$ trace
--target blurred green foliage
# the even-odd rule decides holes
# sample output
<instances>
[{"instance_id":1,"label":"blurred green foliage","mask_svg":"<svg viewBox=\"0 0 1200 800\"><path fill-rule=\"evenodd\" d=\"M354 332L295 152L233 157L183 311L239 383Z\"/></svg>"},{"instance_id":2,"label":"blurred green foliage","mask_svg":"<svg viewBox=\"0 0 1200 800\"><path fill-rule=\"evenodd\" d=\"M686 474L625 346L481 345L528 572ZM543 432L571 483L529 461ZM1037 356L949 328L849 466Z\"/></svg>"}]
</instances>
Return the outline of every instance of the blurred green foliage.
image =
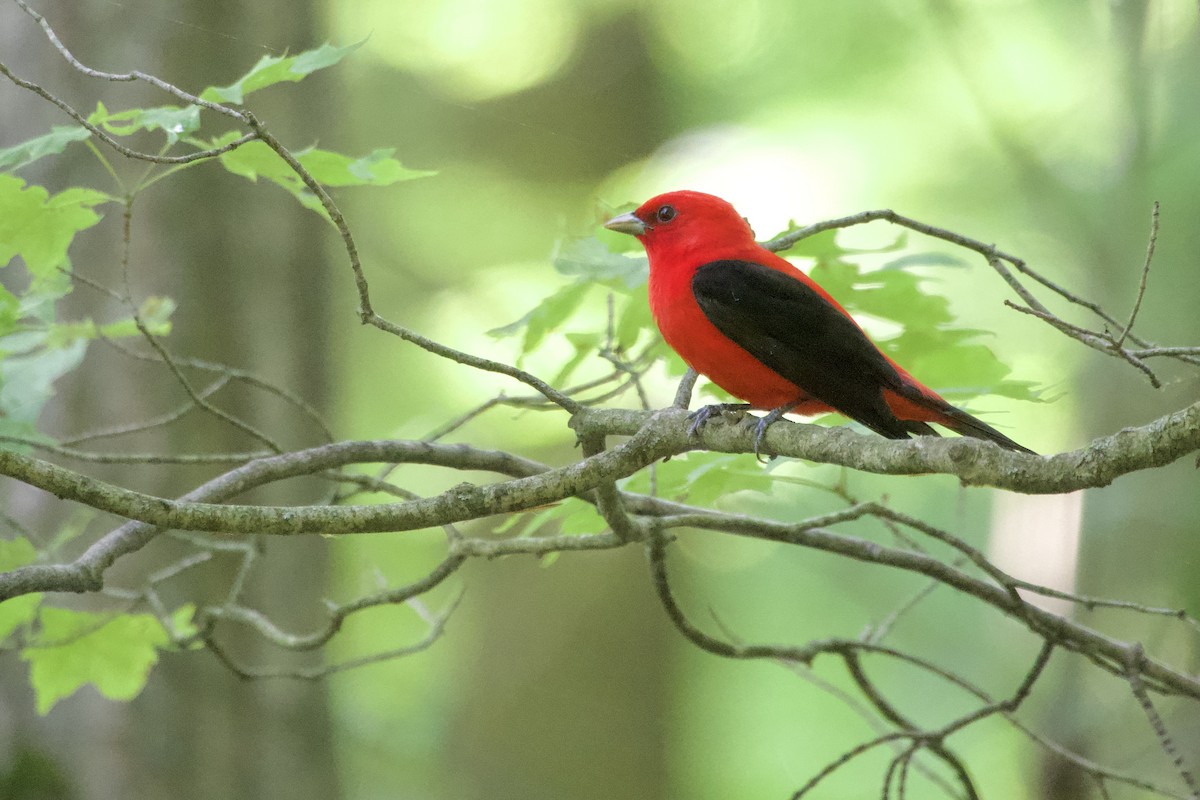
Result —
<instances>
[{"instance_id":1,"label":"blurred green foliage","mask_svg":"<svg viewBox=\"0 0 1200 800\"><path fill-rule=\"evenodd\" d=\"M561 384L589 380L612 366L595 354L607 346L662 356L643 301L644 261L624 254L637 243L594 229L619 204L680 187L712 191L731 200L761 232L883 205L999 245L1120 316L1131 305L1143 255L1150 202L1163 201L1163 231L1138 331L1169 344L1196 343L1200 196L1199 43L1194 3L887 1L800 4L784 0L628 2L624 0L359 0L322 6L335 40L365 42L339 67L337 97L313 96L313 124L338 125L338 146L364 159L301 149L329 182L384 183L436 169L439 177L364 196L341 195L383 314L454 346L521 365ZM512 558L478 566L446 637L429 653L331 678L338 768L346 797L783 796L873 731L850 705L777 665L728 663L696 651L664 625L638 565L568 556L533 574ZM806 239L792 254L882 339L899 363L1041 452L1063 450L1195 400L1196 376L1166 367L1167 388L1155 394L1135 372L1002 307L1006 287L981 262L874 227ZM678 593L702 626L755 642L855 635L881 622L923 588L919 581L788 548L695 533L683 536L670 557ZM1197 609L1194 471L1182 464L1085 495L1083 547L1063 561L1081 592ZM751 459L699 453L658 466L656 478L673 496L792 519L841 506L846 497L881 499L988 548L993 496L940 478L884 479L798 463L759 468ZM419 437L510 386L359 331L348 279L335 290L343 321L300 345L334 367L339 433ZM117 196L57 193L0 175L2 207L59 221L26 247L42 270L42 288L0 297L7 365L27 356L30 372L3 381L49 387L106 323L60 323L53 310L70 285L56 276L71 238ZM1162 757L1120 686L1057 655L1024 717L1095 759L1153 773ZM940 590L894 626L889 640L970 674L998 697L1010 691L1033 653L1018 628ZM442 553L436 533L331 542L337 569L327 593L340 599L418 578ZM1010 798L1058 796L1054 764L1006 726L986 726L956 740L991 795ZM554 463L574 458L569 431L543 413L497 411L454 434L484 446L509 446ZM92 119L114 135L155 132L169 145L212 146L229 134L197 135L207 113L167 106L110 112L101 104ZM397 608L357 617L331 648L332 661L374 652L423 631L422 608ZM922 722L962 713L962 697L900 669L871 665ZM1169 621L1076 609L1075 614L1128 638L1155 641L1194 664L1197 646ZM267 56L245 77L206 93L231 100L353 48L321 48L306 57ZM537 515L495 522L506 533L595 530L592 511L570 501ZM83 139L78 126L55 126L49 134L0 150L0 166L18 170ZM234 174L271 179L311 208L311 198L256 144L222 160ZM242 30L219 30L203 41L222 68L259 57L264 42ZM883 753L840 774L825 796L877 794ZM669 360L646 379L651 405L669 403L682 364ZM150 634L125 638L136 675L158 646ZM436 492L462 477L422 473L405 483L414 492ZM0 615L0 630L32 625L38 600ZM0 220L0 256L25 236ZM815 677L846 690L841 673L816 663ZM43 400L17 414L0 390L10 420L34 420ZM1055 403L1027 403L1036 384L1061 396ZM613 592L591 591L579 574L601 574ZM888 542L889 532L864 524L854 533ZM458 587L444 587L429 604L449 604ZM620 761L624 740L647 762ZM581 733L611 722L620 737ZM627 488L647 489L649 474L630 478ZM1170 709L1189 731L1191 709Z\"/></svg>"},{"instance_id":2,"label":"blurred green foliage","mask_svg":"<svg viewBox=\"0 0 1200 800\"><path fill-rule=\"evenodd\" d=\"M674 188L710 191L731 200L760 233L881 206L997 245L1120 316L1132 304L1154 198L1164 201L1164 230L1139 328L1157 341L1189 344L1200 334L1188 307L1200 293L1200 276L1191 267L1200 162L1194 131L1200 112L1189 100L1197 78L1194 10L1187 4L876 2L809 4L762 0L743 3L459 2L399 13L386 3L333 5L330 18L348 39L372 30L363 61L352 61L352 101L381 111L348 127L364 148L394 140L412 164L440 168L441 175L369 210L361 244L393 312L420 329L567 384L599 375L609 365L589 354L615 343L626 356L654 346L639 289L646 270L635 241L596 228L625 205ZM1063 450L1192 401L1197 381L1179 369L1165 392L1155 394L1138 374L1002 307L1007 289L979 257L876 224L808 240L790 254L860 317L904 367L1041 453ZM871 730L838 700L769 665L726 664L673 639L663 671L638 676L671 699L669 732L638 741L664 752L657 793L689 797L784 796ZM695 535L680 541L676 571L700 625L710 609L743 640L790 641L859 631L919 591L914 581L778 547ZM557 718L588 713L605 680L600 666L560 676L580 698L546 706L539 723L516 727L485 756L462 757L464 707L502 708L489 695L506 690L478 674L505 650L480 644L483 629L538 630L579 606L565 587L550 610L525 609L519 623L500 610L521 602L475 573L459 615L470 629L412 666L340 681L339 697L371 695L392 675L407 675L406 690L438 698L427 713L450 721L430 729L450 753L444 773L460 776L466 797L484 792L535 795L545 770L521 754L566 731ZM1196 503L1183 466L1166 471L1161 491L1147 475L1087 495L1076 587L1094 593L1196 603L1179 563L1193 564ZM801 465L757 466L694 455L658 466L658 480L684 496L787 518L838 507L836 496L786 487L787 480L845 485L856 498L881 498L988 547L991 495L938 479L882 479ZM384 428L415 437L435 427L436 410L462 412L503 386L356 339L341 375L358 398L343 417L363 433ZM943 655L1001 695L1032 653L1016 629L939 592L894 630L895 645ZM1113 687L1057 660L1027 712L1059 738L1111 756L1123 746L1090 737L1096 719L1070 709ZM1001 725L964 738L988 790L1004 797L1054 796L1037 750ZM470 441L545 446L548 459L566 458L554 423L527 412L494 415L455 434ZM490 80L501 47L519 47L528 62L560 64L535 82ZM903 674L893 686L933 714L957 710L960 699ZM567 532L595 529L588 510L566 503L504 530L534 529L557 516ZM484 35L471 47L448 20L472 16L523 26L524 36ZM581 625L636 628L660 613L649 602L643 610L602 609ZM882 754L839 777L846 797L876 792ZM563 764L579 798L606 791L605 768ZM358 759L356 737L343 748L352 772L395 782L404 772ZM646 378L652 406L670 402L681 363ZM1140 725L1135 707L1113 701L1099 714ZM728 491L753 476L771 477L770 494ZM1154 633L1193 653L1177 627L1150 625ZM598 666L614 656L588 649L585 629L572 641ZM546 694L515 681L509 691L533 704ZM411 707L391 717L380 707L372 724L401 726ZM402 391L414 375L434 376L417 397ZM556 651L526 645L530 669ZM367 365L395 363L390 388ZM1154 540L1130 542L1150 520ZM836 671L818 665L818 676L839 683ZM403 544L363 544L393 553ZM353 728L368 725L358 703ZM440 671L458 676L448 692ZM1129 621L1131 638L1149 623ZM555 32L539 39L543 17Z\"/></svg>"}]
</instances>

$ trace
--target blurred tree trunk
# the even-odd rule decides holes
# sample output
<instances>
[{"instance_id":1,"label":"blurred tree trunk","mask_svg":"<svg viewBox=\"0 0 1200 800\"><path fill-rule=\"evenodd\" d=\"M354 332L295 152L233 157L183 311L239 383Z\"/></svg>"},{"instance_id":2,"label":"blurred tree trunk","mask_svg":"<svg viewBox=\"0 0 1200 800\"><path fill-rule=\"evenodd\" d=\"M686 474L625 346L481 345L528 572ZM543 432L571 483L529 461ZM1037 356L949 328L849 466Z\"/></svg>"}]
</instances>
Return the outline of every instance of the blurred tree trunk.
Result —
<instances>
[{"instance_id":1,"label":"blurred tree trunk","mask_svg":"<svg viewBox=\"0 0 1200 800\"><path fill-rule=\"evenodd\" d=\"M20 747L50 754L81 798L143 797L200 798L336 798L339 794L325 684L318 682L244 682L206 653L162 657L145 692L130 705L102 701L90 689L63 703L46 719L33 718L25 674L15 674L4 690L23 717L0 766ZM321 341L329 323L328 263L321 257L327 231L316 217L270 186L245 184L212 164L190 169L148 190L134 204L131 273L135 301L155 293L171 296L180 304L167 346L181 356L206 358L256 372L323 408L329 391ZM107 70L141 69L194 91L231 82L264 55L304 49L319 40L312 3L258 4L188 0L152 10L117 4L85 4L42 9L67 46L86 64ZM164 367L140 367L94 344L87 364L61 393L52 428L70 433L106 421L149 418L187 399ZM327 567L324 542L296 538L257 562L244 601L265 610L286 630L307 630L317 623ZM111 109L126 103L171 104L169 96L72 75L28 18L6 7L4 18L22 33L20 73L50 73L52 88L86 112L101 97ZM169 432L119 442L118 448L189 452L242 451L263 445L195 410ZM285 448L315 442L313 426L266 395L234 389L213 398L222 408L278 438ZM303 145L318 138L322 115L303 105L329 77L319 76L302 91L284 92L253 106L284 139L294 133ZM120 214L109 209L104 241L72 253L79 272L119 290ZM174 469L131 468L104 472L105 478L170 497L190 488L209 474ZM224 597L237 564L229 558L182 578L178 596ZM222 640L240 660L260 668L286 659L243 630L221 629ZM87 180L68 170L96 168L86 156L53 168L62 182ZM274 502L307 502L313 493L270 492ZM152 375L158 391L136 390L129 374ZM159 541L147 558L171 559L173 544ZM35 529L52 533L56 521L45 515ZM134 176L142 167L120 163L117 171ZM93 306L97 297L86 290L76 291ZM197 387L212 379L192 372ZM123 586L119 569L109 579Z\"/></svg>"},{"instance_id":2,"label":"blurred tree trunk","mask_svg":"<svg viewBox=\"0 0 1200 800\"><path fill-rule=\"evenodd\" d=\"M449 779L439 797L457 800L609 800L613 798L660 798L670 796L669 743L673 697L670 680L671 651L678 639L654 597L643 553L634 547L601 558L562 558L546 569L530 558L469 570L468 604L481 610L478 642L460 669L465 677L449 737Z\"/></svg>"},{"instance_id":3,"label":"blurred tree trunk","mask_svg":"<svg viewBox=\"0 0 1200 800\"><path fill-rule=\"evenodd\" d=\"M435 797L447 800L598 800L669 797L672 793L670 759L675 647L683 646L653 594L644 553L635 547L611 554L566 555L547 568L529 558L470 566L462 583L467 589L460 614L474 617L468 625L479 634L468 652L458 651L456 698L446 732L445 779ZM492 161L525 180L537 179L540 191L570 196L573 185L594 185L636 153L649 153L663 137L669 112L660 92L664 91L633 17L621 16L592 27L566 69L546 84L466 110L390 76L368 84L375 100L407 113L364 118L371 141L398 140L412 161L423 166L477 161L474 169L487 170ZM389 254L401 266L412 259L401 239ZM427 125L427 117L453 119L453 124ZM512 120L538 121L537 125L513 124ZM604 136L588 136L588 130L604 130ZM400 134L384 127L401 124Z\"/></svg>"},{"instance_id":4,"label":"blurred tree trunk","mask_svg":"<svg viewBox=\"0 0 1200 800\"><path fill-rule=\"evenodd\" d=\"M321 255L326 230L315 218L269 187L235 184L221 169L193 169L156 210L152 231L163 234L181 303L173 345L181 351L251 369L322 407L329 381L316 344L329 325L328 267ZM324 682L242 682L210 657L182 657L166 664L135 728L142 734L132 750L149 767L156 755L167 756L168 777L143 796L334 798L339 794L331 747L331 725ZM235 65L222 60L212 38L198 37L182 26L165 49L164 75L196 87L228 83L264 54L254 46L265 45L273 53L312 46L316 34L313 3L255 4L191 0L173 12L204 29L231 34L242 42ZM286 630L313 628L321 612L315 601L326 580L325 543L307 538L262 544L271 552L256 565L247 602L266 611ZM300 438L271 421L279 409L264 394L235 394L224 407L290 446ZM310 91L278 93L263 116L280 132L305 131L305 142L318 138L301 100L312 95ZM280 658L253 633L225 630L225 640L238 657L253 665L273 664ZM204 450L258 447L239 432L201 420ZM226 589L230 574L209 573L217 593ZM155 748L164 730L172 730L170 748ZM291 493L271 499L295 502L315 499ZM296 597L296 586L317 587ZM197 446L194 439L171 447Z\"/></svg>"}]
</instances>

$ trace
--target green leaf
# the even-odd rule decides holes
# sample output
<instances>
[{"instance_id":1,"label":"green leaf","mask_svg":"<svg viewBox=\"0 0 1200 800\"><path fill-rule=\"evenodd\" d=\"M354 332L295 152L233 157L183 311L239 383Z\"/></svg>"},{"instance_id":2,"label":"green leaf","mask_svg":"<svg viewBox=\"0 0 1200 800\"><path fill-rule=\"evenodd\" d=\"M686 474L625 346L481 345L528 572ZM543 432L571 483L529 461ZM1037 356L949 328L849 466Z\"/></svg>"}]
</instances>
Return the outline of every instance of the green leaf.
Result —
<instances>
[{"instance_id":1,"label":"green leaf","mask_svg":"<svg viewBox=\"0 0 1200 800\"><path fill-rule=\"evenodd\" d=\"M190 603L179 606L171 615L172 638L186 638L195 636L198 630L194 621L195 613L195 605ZM201 643L197 642L192 645L193 648L203 647Z\"/></svg>"},{"instance_id":2,"label":"green leaf","mask_svg":"<svg viewBox=\"0 0 1200 800\"><path fill-rule=\"evenodd\" d=\"M64 347L78 340L89 340L103 337L109 339L127 338L142 335L133 316L102 324L89 320L66 323L52 323L47 330L46 345L52 347ZM143 324L150 333L156 336L166 336L171 332L172 326L170 318L175 308L175 302L170 298L152 296L144 299L138 311Z\"/></svg>"},{"instance_id":3,"label":"green leaf","mask_svg":"<svg viewBox=\"0 0 1200 800\"><path fill-rule=\"evenodd\" d=\"M949 400L962 400L986 394L1003 396L1029 401L1039 401L1041 393L1032 382L1006 380L1010 370L988 347L975 341L987 333L982 331L940 328L928 330L908 330L895 338L879 344L886 353L905 364L906 369Z\"/></svg>"},{"instance_id":4,"label":"green leaf","mask_svg":"<svg viewBox=\"0 0 1200 800\"><path fill-rule=\"evenodd\" d=\"M562 274L591 281L616 282L628 290L646 284L648 276L648 260L644 257L631 257L612 252L594 237L567 240L561 244L553 260L554 267Z\"/></svg>"},{"instance_id":5,"label":"green leaf","mask_svg":"<svg viewBox=\"0 0 1200 800\"><path fill-rule=\"evenodd\" d=\"M4 440L0 447L17 453L29 455L33 449L29 444L16 441L8 441L11 439L30 440L48 444L55 444L54 440L38 432L33 423L20 420L13 420L0 415L0 440Z\"/></svg>"},{"instance_id":6,"label":"green leaf","mask_svg":"<svg viewBox=\"0 0 1200 800\"><path fill-rule=\"evenodd\" d=\"M297 161L320 183L333 186L368 185L380 186L435 174L429 171L408 169L391 156L393 150L381 149L357 159L329 151L312 149L295 154ZM220 156L220 162L232 173L254 181L261 177L281 186L294 196L306 207L325 215L324 208L295 171L274 151L262 141L253 141ZM214 141L210 146L218 147L230 140L228 135Z\"/></svg>"},{"instance_id":7,"label":"green leaf","mask_svg":"<svg viewBox=\"0 0 1200 800\"><path fill-rule=\"evenodd\" d=\"M43 597L43 593L30 593L11 598L0 603L0 643L4 642L16 631L28 628L37 617Z\"/></svg>"},{"instance_id":8,"label":"green leaf","mask_svg":"<svg viewBox=\"0 0 1200 800\"><path fill-rule=\"evenodd\" d=\"M128 136L140 130L161 130L166 136L168 145L174 144L182 138L191 135L200 128L200 107L193 105L185 107L163 106L144 109L136 108L114 113L109 112L101 102L89 117L89 122L102 127L110 133L120 136Z\"/></svg>"},{"instance_id":9,"label":"green leaf","mask_svg":"<svg viewBox=\"0 0 1200 800\"><path fill-rule=\"evenodd\" d=\"M232 173L254 181L262 177L282 187L294 196L304 207L317 212L328 220L328 216L318 198L312 193L297 174L269 147L261 141L252 141L234 150L222 154L218 159Z\"/></svg>"},{"instance_id":10,"label":"green leaf","mask_svg":"<svg viewBox=\"0 0 1200 800\"><path fill-rule=\"evenodd\" d=\"M0 169L11 170L19 169L45 156L61 153L69 143L86 139L92 135L86 128L78 125L68 125L66 126L53 126L50 132L12 147L0 149Z\"/></svg>"},{"instance_id":11,"label":"green leaf","mask_svg":"<svg viewBox=\"0 0 1200 800\"><path fill-rule=\"evenodd\" d=\"M35 619L43 595L39 593L31 593L0 602L0 642L6 640L14 631L27 626ZM35 562L37 558L37 550L26 538L18 537L10 540L0 540L0 572L5 572Z\"/></svg>"},{"instance_id":12,"label":"green leaf","mask_svg":"<svg viewBox=\"0 0 1200 800\"><path fill-rule=\"evenodd\" d=\"M200 98L211 102L241 104L249 93L283 82L297 82L313 72L336 64L360 46L363 41L343 47L336 47L327 43L315 49L303 52L295 56L280 57L264 56L249 72L233 83L224 87L209 87L200 93Z\"/></svg>"},{"instance_id":13,"label":"green leaf","mask_svg":"<svg viewBox=\"0 0 1200 800\"><path fill-rule=\"evenodd\" d=\"M150 296L143 300L138 310L138 315L146 329L155 336L168 336L172 329L171 317L176 307L174 300L168 297ZM107 323L98 326L98 332L106 338L113 339L141 335L134 318Z\"/></svg>"},{"instance_id":14,"label":"green leaf","mask_svg":"<svg viewBox=\"0 0 1200 800\"><path fill-rule=\"evenodd\" d=\"M773 481L768 473L742 456L727 455L710 460L704 459L689 472L686 479L687 495L693 503L709 505L730 494L740 491L751 491L763 494L770 494L773 488Z\"/></svg>"},{"instance_id":15,"label":"green leaf","mask_svg":"<svg viewBox=\"0 0 1200 800\"><path fill-rule=\"evenodd\" d=\"M739 455L711 453L691 453L656 465L658 489L662 496L699 505L709 505L721 498L740 491L753 491L766 494L771 493L773 480L767 472L755 465L752 459ZM649 472L644 470L619 483L623 489L634 492L645 493L649 490Z\"/></svg>"},{"instance_id":16,"label":"green leaf","mask_svg":"<svg viewBox=\"0 0 1200 800\"><path fill-rule=\"evenodd\" d=\"M9 356L0 361L0 412L9 422L34 425L45 404L53 394L53 382L77 367L83 358L87 345L86 340L78 340L64 347L40 348L31 352Z\"/></svg>"},{"instance_id":17,"label":"green leaf","mask_svg":"<svg viewBox=\"0 0 1200 800\"><path fill-rule=\"evenodd\" d=\"M366 156L356 159L334 152L316 149L309 150L298 155L298 160L313 176L320 183L330 186L372 185L383 186L406 180L435 175L434 171L408 169L393 157L394 148L374 150Z\"/></svg>"},{"instance_id":18,"label":"green leaf","mask_svg":"<svg viewBox=\"0 0 1200 800\"><path fill-rule=\"evenodd\" d=\"M594 506L577 499L570 498L559 503L537 518L530 527L534 529L548 523L557 523L560 535L586 535L602 532L608 525Z\"/></svg>"},{"instance_id":19,"label":"green leaf","mask_svg":"<svg viewBox=\"0 0 1200 800\"><path fill-rule=\"evenodd\" d=\"M501 338L525 331L521 355L529 354L544 340L545 336L560 329L580 307L589 289L596 285L606 286L623 294L632 294L623 307L618 318L615 332L618 346L628 350L652 324L645 290L648 266L645 258L632 258L611 252L595 238L579 238L561 242L553 261L555 267L560 273L577 278L574 282L561 287L518 320L487 332L493 337ZM587 354L577 347L575 355L560 374L564 379L574 370Z\"/></svg>"},{"instance_id":20,"label":"green leaf","mask_svg":"<svg viewBox=\"0 0 1200 800\"><path fill-rule=\"evenodd\" d=\"M618 348L627 351L632 348L646 331L652 335L657 335L657 330L650 311L648 295L648 286L643 286L628 298L617 322L615 334Z\"/></svg>"},{"instance_id":21,"label":"green leaf","mask_svg":"<svg viewBox=\"0 0 1200 800\"><path fill-rule=\"evenodd\" d=\"M66 263L68 249L76 234L96 224L101 218L92 208L113 198L103 193L90 189L72 188L51 197L44 187L26 184L15 176L0 174L0 265L7 265L17 254L22 257L31 274L38 277L45 277Z\"/></svg>"},{"instance_id":22,"label":"green leaf","mask_svg":"<svg viewBox=\"0 0 1200 800\"><path fill-rule=\"evenodd\" d=\"M1007 380L1010 371L989 348L975 341L986 331L949 327L954 321L946 298L923 291L921 277L901 269L882 269L866 271L854 263L836 259L819 262L808 274L855 315L867 315L900 325L899 335L875 341L881 349L920 381L951 400L961 400L985 394L996 394L1022 400L1038 401L1040 393L1033 383ZM909 263L930 264L929 256L923 254L920 260Z\"/></svg>"},{"instance_id":23,"label":"green leaf","mask_svg":"<svg viewBox=\"0 0 1200 800\"><path fill-rule=\"evenodd\" d=\"M524 330L525 334L521 349L521 354L527 354L533 351L547 334L557 329L578 308L592 284L580 281L562 287L521 318L510 324L488 331L489 335L495 338L503 338Z\"/></svg>"},{"instance_id":24,"label":"green leaf","mask_svg":"<svg viewBox=\"0 0 1200 800\"><path fill-rule=\"evenodd\" d=\"M68 697L89 682L104 696L113 700L130 700L144 688L151 667L158 661L158 652L169 645L171 639L156 618L148 614L110 616L57 608L43 608L40 618L41 626L36 640L21 651L21 658L30 664L30 681L36 693L38 713L44 715L61 699Z\"/></svg>"},{"instance_id":25,"label":"green leaf","mask_svg":"<svg viewBox=\"0 0 1200 800\"><path fill-rule=\"evenodd\" d=\"M888 271L876 270L864 273L858 265L842 260L820 261L808 275L849 310L856 311L916 328L933 327L953 321L946 298L922 292L919 277L911 273L897 270Z\"/></svg>"},{"instance_id":26,"label":"green leaf","mask_svg":"<svg viewBox=\"0 0 1200 800\"><path fill-rule=\"evenodd\" d=\"M561 518L560 535L579 536L600 533L608 527L604 519L594 507L581 501L573 500L563 504L570 507L570 511Z\"/></svg>"},{"instance_id":27,"label":"green leaf","mask_svg":"<svg viewBox=\"0 0 1200 800\"><path fill-rule=\"evenodd\" d=\"M247 143L231 151L222 154L219 158L222 164L232 173L246 178L255 182L260 176L279 183L289 180L300 181L289 165L280 158L276 152L263 142L255 140ZM211 142L211 147L219 147L238 137L234 132Z\"/></svg>"},{"instance_id":28,"label":"green leaf","mask_svg":"<svg viewBox=\"0 0 1200 800\"><path fill-rule=\"evenodd\" d=\"M555 385L562 385L567 381L582 362L598 350L603 342L603 336L599 333L568 333L564 336L576 351L551 382Z\"/></svg>"},{"instance_id":29,"label":"green leaf","mask_svg":"<svg viewBox=\"0 0 1200 800\"><path fill-rule=\"evenodd\" d=\"M68 260L61 268L33 278L27 290L19 299L17 314L19 318L39 322L46 326L52 326L57 319L58 301L69 294L74 289ZM17 348L10 346L11 337L4 340L4 349L13 352L31 349L31 347ZM46 330L26 331L24 332L44 337L36 343L43 344Z\"/></svg>"},{"instance_id":30,"label":"green leaf","mask_svg":"<svg viewBox=\"0 0 1200 800\"><path fill-rule=\"evenodd\" d=\"M0 338L17 330L20 317L20 309L21 303L20 299L6 288L0 284ZM0 346L0 356L4 348Z\"/></svg>"},{"instance_id":31,"label":"green leaf","mask_svg":"<svg viewBox=\"0 0 1200 800\"><path fill-rule=\"evenodd\" d=\"M33 563L37 558L37 550L29 540L23 537L17 537L9 540L0 540L0 572L6 572L20 566L24 566Z\"/></svg>"}]
</instances>

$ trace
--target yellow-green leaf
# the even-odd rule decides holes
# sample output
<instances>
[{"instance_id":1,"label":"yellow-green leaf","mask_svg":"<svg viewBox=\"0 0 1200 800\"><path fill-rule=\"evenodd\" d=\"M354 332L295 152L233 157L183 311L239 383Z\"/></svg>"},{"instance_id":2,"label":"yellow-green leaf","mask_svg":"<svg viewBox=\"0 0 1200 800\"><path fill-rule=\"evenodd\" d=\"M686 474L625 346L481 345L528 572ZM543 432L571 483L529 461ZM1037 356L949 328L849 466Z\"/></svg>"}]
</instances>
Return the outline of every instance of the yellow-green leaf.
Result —
<instances>
[{"instance_id":1,"label":"yellow-green leaf","mask_svg":"<svg viewBox=\"0 0 1200 800\"><path fill-rule=\"evenodd\" d=\"M91 208L110 199L108 195L92 190L73 188L52 196L42 186L30 185L12 175L0 174L0 266L8 264L17 254L22 257L31 274L41 277L53 272L67 261L67 251L76 234L96 224L101 217Z\"/></svg>"},{"instance_id":2,"label":"yellow-green leaf","mask_svg":"<svg viewBox=\"0 0 1200 800\"><path fill-rule=\"evenodd\" d=\"M232 84L222 87L208 87L199 95L202 99L214 102L240 104L248 94L281 82L298 82L314 71L334 65L363 43L359 42L345 47L337 47L327 43L317 48L292 56L265 56L248 72Z\"/></svg>"},{"instance_id":3,"label":"yellow-green leaf","mask_svg":"<svg viewBox=\"0 0 1200 800\"><path fill-rule=\"evenodd\" d=\"M119 615L115 616L44 607L41 614L41 626L37 639L21 651L21 658L30 664L30 681L36 693L38 713L44 715L60 700L70 696L85 684L92 684L104 696L113 700L128 700L140 693L159 654L159 650L169 645L170 638L156 618L148 614Z\"/></svg>"},{"instance_id":4,"label":"yellow-green leaf","mask_svg":"<svg viewBox=\"0 0 1200 800\"><path fill-rule=\"evenodd\" d=\"M87 139L91 134L87 129L79 125L67 125L65 126L53 126L49 133L8 148L0 149L0 169L15 170L25 166L45 156L61 153L69 143Z\"/></svg>"}]
</instances>

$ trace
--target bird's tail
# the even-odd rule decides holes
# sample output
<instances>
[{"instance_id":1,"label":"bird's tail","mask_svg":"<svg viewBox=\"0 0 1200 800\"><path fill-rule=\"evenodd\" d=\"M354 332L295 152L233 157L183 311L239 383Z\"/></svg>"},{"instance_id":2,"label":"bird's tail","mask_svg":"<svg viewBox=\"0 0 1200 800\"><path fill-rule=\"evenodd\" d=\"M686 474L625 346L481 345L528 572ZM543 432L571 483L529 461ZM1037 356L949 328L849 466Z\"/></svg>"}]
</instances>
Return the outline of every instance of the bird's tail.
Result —
<instances>
[{"instance_id":1,"label":"bird's tail","mask_svg":"<svg viewBox=\"0 0 1200 800\"><path fill-rule=\"evenodd\" d=\"M1023 446L989 425L947 402L932 392L927 394L912 386L905 386L903 392L886 392L888 404L899 419L904 420L911 432L926 435L935 432L924 423L933 422L964 436L990 441L1006 449L1031 454L1037 454L1032 450Z\"/></svg>"},{"instance_id":2,"label":"bird's tail","mask_svg":"<svg viewBox=\"0 0 1200 800\"><path fill-rule=\"evenodd\" d=\"M1016 442L994 428L969 414L947 403L947 408L942 411L942 418L934 421L964 436L991 441L1009 450L1031 454L1036 454L1034 451Z\"/></svg>"}]
</instances>

